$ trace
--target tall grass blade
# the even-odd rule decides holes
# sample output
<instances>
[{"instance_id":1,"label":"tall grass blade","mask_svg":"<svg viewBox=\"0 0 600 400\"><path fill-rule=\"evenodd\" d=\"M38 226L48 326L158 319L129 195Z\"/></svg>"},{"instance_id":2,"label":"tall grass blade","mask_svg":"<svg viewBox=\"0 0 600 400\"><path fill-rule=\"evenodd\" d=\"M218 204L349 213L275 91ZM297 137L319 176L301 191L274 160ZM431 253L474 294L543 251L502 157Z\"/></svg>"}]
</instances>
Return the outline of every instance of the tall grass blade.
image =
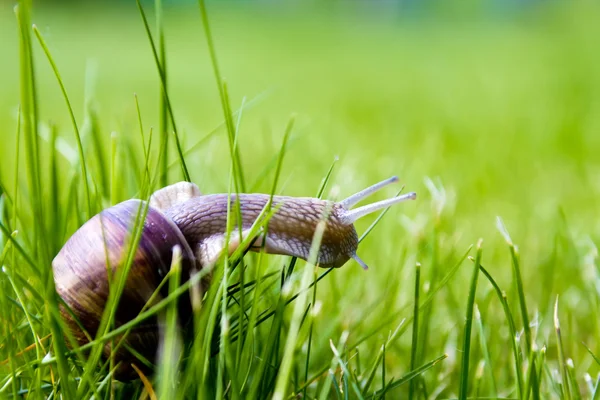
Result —
<instances>
[{"instance_id":1,"label":"tall grass blade","mask_svg":"<svg viewBox=\"0 0 600 400\"><path fill-rule=\"evenodd\" d=\"M420 277L420 272L421 266L418 262L415 269L414 303L413 312L413 325L411 350L410 369L412 370L416 369L417 357L417 351L419 332L419 327L418 323L419 319L419 299ZM415 397L416 384L416 380L411 380L409 386L409 399L411 400Z\"/></svg>"},{"instance_id":2,"label":"tall grass blade","mask_svg":"<svg viewBox=\"0 0 600 400\"><path fill-rule=\"evenodd\" d=\"M468 395L469 369L470 361L471 335L471 329L472 325L476 291L482 252L482 240L480 239L477 246L477 250L473 272L468 296L464 332L463 349L460 374L459 399L466 400Z\"/></svg>"}]
</instances>

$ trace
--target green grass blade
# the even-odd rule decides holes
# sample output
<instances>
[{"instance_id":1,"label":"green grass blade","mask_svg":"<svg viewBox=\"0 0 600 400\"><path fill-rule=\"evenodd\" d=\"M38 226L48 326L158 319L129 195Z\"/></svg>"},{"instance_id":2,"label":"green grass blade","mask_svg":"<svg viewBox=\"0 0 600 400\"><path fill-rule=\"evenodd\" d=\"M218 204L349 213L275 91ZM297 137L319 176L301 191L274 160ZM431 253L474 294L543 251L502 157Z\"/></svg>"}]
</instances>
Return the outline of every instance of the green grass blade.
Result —
<instances>
[{"instance_id":1,"label":"green grass blade","mask_svg":"<svg viewBox=\"0 0 600 400\"><path fill-rule=\"evenodd\" d=\"M420 273L421 265L417 262L415 270L414 302L413 313L413 323L411 351L410 366L411 371L417 368L417 351L419 332L419 327L418 323L419 319L419 299L420 277ZM416 387L416 381L411 379L409 386L409 399L411 400L414 398Z\"/></svg>"},{"instance_id":2,"label":"green grass blade","mask_svg":"<svg viewBox=\"0 0 600 400\"><path fill-rule=\"evenodd\" d=\"M471 341L471 329L472 325L476 291L482 252L482 240L480 239L477 246L477 250L467 303L467 307L465 321L463 347L460 376L459 399L466 400L468 395L469 370Z\"/></svg>"}]
</instances>

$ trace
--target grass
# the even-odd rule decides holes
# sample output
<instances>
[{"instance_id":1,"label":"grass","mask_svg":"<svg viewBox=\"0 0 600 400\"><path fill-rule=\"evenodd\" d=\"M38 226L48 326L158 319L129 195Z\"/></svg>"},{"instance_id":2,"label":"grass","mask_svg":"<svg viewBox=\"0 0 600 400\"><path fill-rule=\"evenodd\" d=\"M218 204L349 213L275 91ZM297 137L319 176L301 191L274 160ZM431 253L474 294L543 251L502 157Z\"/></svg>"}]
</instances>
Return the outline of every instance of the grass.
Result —
<instances>
[{"instance_id":1,"label":"grass","mask_svg":"<svg viewBox=\"0 0 600 400\"><path fill-rule=\"evenodd\" d=\"M106 9L46 8L24 1L16 14L5 4L0 5L0 53L6 61L0 67L0 319L0 398L133 398L378 398L600 398L600 330L597 322L600 274L596 245L600 236L600 159L600 74L597 47L599 7L579 2L561 6L535 6L493 17L470 10L438 10L436 15L402 14L392 10L355 10L228 7L202 2L175 7L141 2ZM298 259L237 251L217 265L203 303L193 302L193 341L181 337L174 323L176 299L193 292L202 275L178 286L179 259L163 283L169 294L124 326L113 326L114 306L105 311L102 331L84 348L68 348L72 340L59 317L50 262L69 236L94 213L130 197L145 198L164 184L189 179L207 193L246 191L339 199L396 173L407 190L418 192L418 199L356 223L361 239L359 254L371 268L365 273L353 260L339 270L324 270ZM102 346L159 313L168 321L161 345L172 357L159 357L155 375L138 369L139 380L122 384L113 379L114 361L101 359ZM117 302L124 283L116 279L112 301ZM391 197L392 189L373 197ZM232 206L230 221L240 212Z\"/></svg>"}]
</instances>

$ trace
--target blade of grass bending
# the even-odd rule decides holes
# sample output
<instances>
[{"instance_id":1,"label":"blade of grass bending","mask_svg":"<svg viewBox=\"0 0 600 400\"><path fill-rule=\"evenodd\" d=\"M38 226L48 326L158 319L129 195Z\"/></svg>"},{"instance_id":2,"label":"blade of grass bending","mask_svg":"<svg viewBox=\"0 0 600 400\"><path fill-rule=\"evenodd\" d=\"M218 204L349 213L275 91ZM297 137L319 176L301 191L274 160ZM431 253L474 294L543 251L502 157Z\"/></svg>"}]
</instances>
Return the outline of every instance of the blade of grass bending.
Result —
<instances>
[{"instance_id":1,"label":"blade of grass bending","mask_svg":"<svg viewBox=\"0 0 600 400\"><path fill-rule=\"evenodd\" d=\"M482 240L480 239L477 246L477 250L468 298L465 322L463 348L460 377L459 399L466 400L468 393L469 371L469 363L471 340L471 331L475 298L480 264L482 253Z\"/></svg>"},{"instance_id":2,"label":"blade of grass bending","mask_svg":"<svg viewBox=\"0 0 600 400\"><path fill-rule=\"evenodd\" d=\"M421 265L417 262L415 270L414 302L413 315L413 326L412 337L411 350L410 369L413 370L416 368L418 339L419 331L418 327L419 303L420 272ZM409 386L409 399L412 400L415 394L416 386L416 381L411 379Z\"/></svg>"},{"instance_id":3,"label":"blade of grass bending","mask_svg":"<svg viewBox=\"0 0 600 400\"><path fill-rule=\"evenodd\" d=\"M51 54L41 34L36 25L33 25L33 30L49 62L61 91L67 107L74 131L79 155L79 160L81 164L81 171L83 182L83 186L87 208L87 218L91 217L93 213L90 190L88 180L87 169L80 132L76 121L72 107L63 82L57 67Z\"/></svg>"},{"instance_id":4,"label":"blade of grass bending","mask_svg":"<svg viewBox=\"0 0 600 400\"><path fill-rule=\"evenodd\" d=\"M176 147L182 170L184 180L191 182L190 177L184 157L176 124L172 107L168 93L165 73L158 54L156 48L150 29L145 12L141 4L140 0L136 0L137 5L150 43L155 63L159 73L163 98L166 105L174 135ZM159 167L157 171L160 179L163 169L166 173L168 162L163 167L162 160L168 155L161 152L162 156L159 156ZM163 135L161 140L163 146L167 146L168 140L168 135Z\"/></svg>"},{"instance_id":5,"label":"blade of grass bending","mask_svg":"<svg viewBox=\"0 0 600 400\"><path fill-rule=\"evenodd\" d=\"M390 383L382 390L376 392L371 396L367 399L372 399L381 396L385 393L406 383L430 369L434 366L448 357L449 355L445 354L423 365L417 369L410 372L405 375L399 379Z\"/></svg>"},{"instance_id":6,"label":"blade of grass bending","mask_svg":"<svg viewBox=\"0 0 600 400\"><path fill-rule=\"evenodd\" d=\"M511 343L513 352L515 372L516 376L518 397L523 399L523 391L524 385L522 373L522 361L517 340L517 333L515 323L507 301L506 295L500 288L489 272L480 264L480 270L492 285L501 303L507 320L509 325L509 332L511 336Z\"/></svg>"}]
</instances>

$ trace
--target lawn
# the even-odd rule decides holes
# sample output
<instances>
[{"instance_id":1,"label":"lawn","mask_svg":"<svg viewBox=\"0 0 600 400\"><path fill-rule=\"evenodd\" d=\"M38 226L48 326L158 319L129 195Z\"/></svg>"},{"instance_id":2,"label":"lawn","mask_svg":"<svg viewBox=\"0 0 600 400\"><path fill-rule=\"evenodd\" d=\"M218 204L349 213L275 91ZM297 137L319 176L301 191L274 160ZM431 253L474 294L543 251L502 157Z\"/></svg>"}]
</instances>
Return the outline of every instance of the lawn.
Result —
<instances>
[{"instance_id":1,"label":"lawn","mask_svg":"<svg viewBox=\"0 0 600 400\"><path fill-rule=\"evenodd\" d=\"M161 128L170 119L161 94L161 77L151 49L161 46L153 3L143 3L153 42L149 39L137 4L89 5L36 5L28 22L26 3L19 9L26 26L22 35L10 2L0 3L0 286L0 394L7 397L198 398L385 398L599 398L600 346L600 268L596 244L600 239L600 32L600 8L579 0L568 5L528 5L521 8L441 7L430 10L406 7L329 4L324 7L208 3L213 57L198 4L166 5L162 14L168 98L183 155L177 152L172 123L168 123L168 158L160 158ZM381 190L370 201L392 197L400 190L417 193L417 200L391 207L380 221L374 214L355 223L359 236L378 222L358 247L358 254L370 267L364 272L354 260L332 271L287 256L236 254L218 265L201 308L193 311L193 340L181 340L171 323L160 340L174 355L158 360L157 373L128 383L113 381L114 364L99 358L103 343L112 341L110 324L84 352L66 348L50 264L68 238L92 215L125 199L147 197L153 190L185 179L182 163L203 194L236 192L234 182L246 192L275 194L315 197L328 174L322 197L337 201L396 174L401 184ZM60 74L73 113L74 122L42 42ZM176 296L172 290L164 308L149 312L173 315ZM27 45L31 43L33 64L27 63ZM326 273L317 285L306 288L317 276Z\"/></svg>"}]
</instances>

